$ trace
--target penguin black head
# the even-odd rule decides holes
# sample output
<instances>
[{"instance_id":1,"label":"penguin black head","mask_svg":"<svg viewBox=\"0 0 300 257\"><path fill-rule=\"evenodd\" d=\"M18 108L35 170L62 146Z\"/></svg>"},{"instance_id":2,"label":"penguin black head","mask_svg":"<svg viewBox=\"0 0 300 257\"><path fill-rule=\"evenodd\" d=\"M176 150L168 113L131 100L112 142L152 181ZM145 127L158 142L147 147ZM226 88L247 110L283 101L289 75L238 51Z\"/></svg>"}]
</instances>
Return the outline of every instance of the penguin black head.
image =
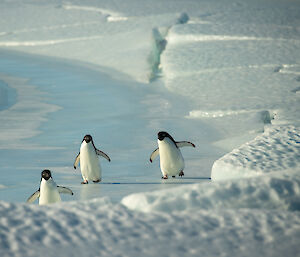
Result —
<instances>
[{"instance_id":1,"label":"penguin black head","mask_svg":"<svg viewBox=\"0 0 300 257\"><path fill-rule=\"evenodd\" d=\"M158 134L158 140L162 141L163 140L166 138L169 138L172 142L173 140L173 142L175 145L176 147L176 143L175 141L170 134L164 131L160 131Z\"/></svg>"},{"instance_id":2,"label":"penguin black head","mask_svg":"<svg viewBox=\"0 0 300 257\"><path fill-rule=\"evenodd\" d=\"M163 131L160 131L158 134L158 138L161 142L165 137L170 137L170 136L167 132Z\"/></svg>"},{"instance_id":3,"label":"penguin black head","mask_svg":"<svg viewBox=\"0 0 300 257\"><path fill-rule=\"evenodd\" d=\"M45 179L46 181L50 178L52 177L51 174L50 170L43 170L41 174L41 177Z\"/></svg>"},{"instance_id":4,"label":"penguin black head","mask_svg":"<svg viewBox=\"0 0 300 257\"><path fill-rule=\"evenodd\" d=\"M90 135L85 135L83 139L83 141L86 141L84 142L89 143L91 140L92 142L92 136Z\"/></svg>"}]
</instances>

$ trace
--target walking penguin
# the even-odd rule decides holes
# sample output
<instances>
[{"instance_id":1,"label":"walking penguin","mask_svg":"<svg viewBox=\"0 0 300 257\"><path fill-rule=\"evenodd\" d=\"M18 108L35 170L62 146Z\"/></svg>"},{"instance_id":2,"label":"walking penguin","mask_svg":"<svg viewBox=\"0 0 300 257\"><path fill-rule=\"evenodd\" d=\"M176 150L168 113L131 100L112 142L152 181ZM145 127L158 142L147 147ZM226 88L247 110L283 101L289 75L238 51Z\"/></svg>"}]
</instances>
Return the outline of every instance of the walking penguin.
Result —
<instances>
[{"instance_id":1,"label":"walking penguin","mask_svg":"<svg viewBox=\"0 0 300 257\"><path fill-rule=\"evenodd\" d=\"M91 135L85 135L82 141L79 154L76 156L74 164L74 168L75 170L77 166L80 161L80 167L83 180L84 181L80 183L82 184L88 184L88 181L92 180L95 184L101 181L102 173L100 164L98 159L98 155L103 157L109 161L110 162L111 161L108 155L101 151L96 148L95 146Z\"/></svg>"},{"instance_id":2,"label":"walking penguin","mask_svg":"<svg viewBox=\"0 0 300 257\"><path fill-rule=\"evenodd\" d=\"M72 190L66 187L58 186L57 185L54 181L51 174L50 170L43 170L41 173L41 179L40 188L27 199L27 203L31 203L35 201L38 197L39 199L39 205L49 204L52 203L61 202L61 200L60 193L64 193L68 194L73 195L73 194Z\"/></svg>"},{"instance_id":3,"label":"walking penguin","mask_svg":"<svg viewBox=\"0 0 300 257\"><path fill-rule=\"evenodd\" d=\"M164 131L160 131L158 134L158 148L153 151L150 157L150 162L152 162L159 154L160 158L160 166L163 177L163 179L168 179L168 175L174 177L178 175L182 177L184 174L183 170L185 165L183 157L179 148L187 146L196 147L193 143L187 141L183 141L177 142L173 139L171 135Z\"/></svg>"}]
</instances>

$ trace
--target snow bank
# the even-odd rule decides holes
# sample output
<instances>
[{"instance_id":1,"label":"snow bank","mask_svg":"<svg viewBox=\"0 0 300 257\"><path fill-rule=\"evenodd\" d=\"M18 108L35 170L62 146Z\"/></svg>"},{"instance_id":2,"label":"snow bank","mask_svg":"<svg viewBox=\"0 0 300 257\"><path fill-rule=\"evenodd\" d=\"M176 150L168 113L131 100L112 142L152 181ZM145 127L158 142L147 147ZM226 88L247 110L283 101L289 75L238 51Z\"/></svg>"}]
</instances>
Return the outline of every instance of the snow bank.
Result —
<instances>
[{"instance_id":1,"label":"snow bank","mask_svg":"<svg viewBox=\"0 0 300 257\"><path fill-rule=\"evenodd\" d=\"M300 171L300 131L299 127L291 126L272 126L267 128L263 134L255 138L254 140L247 143L227 154L218 160L214 162L211 173L212 180L216 180L231 179L245 177L252 177L276 171L280 171L282 172L286 170Z\"/></svg>"},{"instance_id":2,"label":"snow bank","mask_svg":"<svg viewBox=\"0 0 300 257\"><path fill-rule=\"evenodd\" d=\"M166 190L146 193L142 194L133 194L123 198L122 203L130 209L145 212L164 212L168 213L177 212L193 211L201 209L205 210L214 209L239 209L244 208L294 210L300 210L300 204L299 200L300 192L300 177L299 172L294 172L290 173L278 173L272 176L264 176L257 178L227 181L222 183L205 183Z\"/></svg>"},{"instance_id":3,"label":"snow bank","mask_svg":"<svg viewBox=\"0 0 300 257\"><path fill-rule=\"evenodd\" d=\"M208 210L197 210L174 213L169 212L148 214L131 211L121 205L112 205L105 199L98 199L93 201L66 203L48 206L40 206L0 202L0 252L1 256L138 256L200 256L253 256L253 251L257 254L264 256L295 256L299 251L300 218L297 212L274 211L270 212L255 210Z\"/></svg>"}]
</instances>

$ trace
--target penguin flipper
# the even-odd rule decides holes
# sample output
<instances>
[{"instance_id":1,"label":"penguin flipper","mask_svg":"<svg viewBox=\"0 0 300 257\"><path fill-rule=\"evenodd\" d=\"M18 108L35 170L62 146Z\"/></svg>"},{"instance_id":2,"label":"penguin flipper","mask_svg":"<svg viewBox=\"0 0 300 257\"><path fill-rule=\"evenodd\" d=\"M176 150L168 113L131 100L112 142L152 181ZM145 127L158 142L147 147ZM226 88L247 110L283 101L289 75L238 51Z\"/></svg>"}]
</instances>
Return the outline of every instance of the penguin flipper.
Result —
<instances>
[{"instance_id":1,"label":"penguin flipper","mask_svg":"<svg viewBox=\"0 0 300 257\"><path fill-rule=\"evenodd\" d=\"M194 147L195 149L195 145L193 143L186 141L179 141L181 142L176 142L177 147Z\"/></svg>"},{"instance_id":2,"label":"penguin flipper","mask_svg":"<svg viewBox=\"0 0 300 257\"><path fill-rule=\"evenodd\" d=\"M159 148L155 149L152 153L150 157L150 162L152 162L159 154Z\"/></svg>"},{"instance_id":3,"label":"penguin flipper","mask_svg":"<svg viewBox=\"0 0 300 257\"><path fill-rule=\"evenodd\" d=\"M97 155L101 156L108 160L110 163L111 160L108 155L101 151L97 149L95 149Z\"/></svg>"},{"instance_id":4,"label":"penguin flipper","mask_svg":"<svg viewBox=\"0 0 300 257\"><path fill-rule=\"evenodd\" d=\"M26 202L29 203L33 203L39 196L40 198L40 189L38 190L31 195L27 200Z\"/></svg>"},{"instance_id":5,"label":"penguin flipper","mask_svg":"<svg viewBox=\"0 0 300 257\"><path fill-rule=\"evenodd\" d=\"M80 160L80 152L79 152L75 159L73 166L75 170L76 168L77 167Z\"/></svg>"},{"instance_id":6,"label":"penguin flipper","mask_svg":"<svg viewBox=\"0 0 300 257\"><path fill-rule=\"evenodd\" d=\"M63 193L73 195L74 194L71 189L67 188L68 187L57 186L59 193Z\"/></svg>"}]
</instances>

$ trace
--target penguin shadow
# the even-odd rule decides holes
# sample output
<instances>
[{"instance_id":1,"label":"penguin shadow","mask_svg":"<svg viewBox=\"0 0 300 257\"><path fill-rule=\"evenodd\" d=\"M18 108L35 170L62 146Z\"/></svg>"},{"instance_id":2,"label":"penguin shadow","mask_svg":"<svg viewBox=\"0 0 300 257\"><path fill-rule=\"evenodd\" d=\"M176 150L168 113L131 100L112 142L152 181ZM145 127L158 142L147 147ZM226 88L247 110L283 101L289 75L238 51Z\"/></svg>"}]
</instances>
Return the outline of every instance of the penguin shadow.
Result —
<instances>
[{"instance_id":1,"label":"penguin shadow","mask_svg":"<svg viewBox=\"0 0 300 257\"><path fill-rule=\"evenodd\" d=\"M133 182L129 181L125 182L102 182L98 184L111 185L150 185L169 184L192 184L199 183L198 180L209 180L210 182L211 178L209 177L183 177L179 178L172 178L165 180L167 179L162 179L158 181L140 182L135 181Z\"/></svg>"},{"instance_id":2,"label":"penguin shadow","mask_svg":"<svg viewBox=\"0 0 300 257\"><path fill-rule=\"evenodd\" d=\"M179 179L188 180L211 180L211 177L183 177Z\"/></svg>"},{"instance_id":3,"label":"penguin shadow","mask_svg":"<svg viewBox=\"0 0 300 257\"><path fill-rule=\"evenodd\" d=\"M188 184L196 184L203 183L205 181L211 181L211 178L209 177L186 177L174 178L172 177L168 179L162 179L160 184L175 184L179 185Z\"/></svg>"}]
</instances>

